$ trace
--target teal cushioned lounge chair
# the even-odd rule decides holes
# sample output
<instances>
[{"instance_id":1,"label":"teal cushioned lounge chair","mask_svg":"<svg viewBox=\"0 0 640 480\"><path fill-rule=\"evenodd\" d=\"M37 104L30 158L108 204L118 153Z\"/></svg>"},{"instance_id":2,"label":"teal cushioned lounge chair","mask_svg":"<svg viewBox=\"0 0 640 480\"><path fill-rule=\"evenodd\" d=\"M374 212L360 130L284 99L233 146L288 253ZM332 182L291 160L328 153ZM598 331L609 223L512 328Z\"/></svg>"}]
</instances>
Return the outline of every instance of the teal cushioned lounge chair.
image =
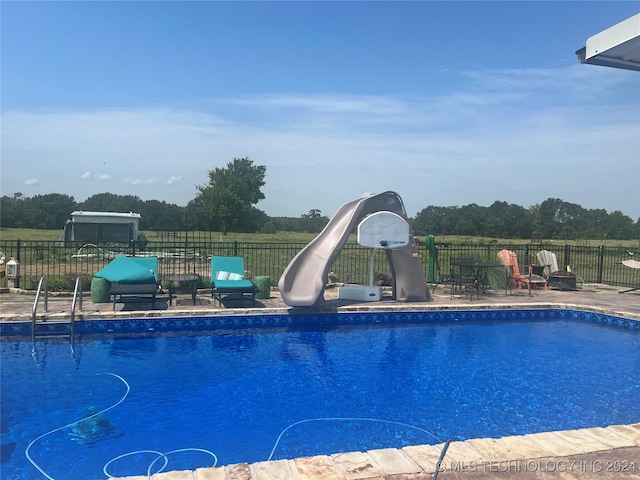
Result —
<instances>
[{"instance_id":1,"label":"teal cushioned lounge chair","mask_svg":"<svg viewBox=\"0 0 640 480\"><path fill-rule=\"evenodd\" d=\"M98 278L103 278L111 282L110 295L113 296L113 306L114 310L118 296L122 302L123 295L135 296L146 295L151 295L152 299L152 308L155 300L158 289L158 257L128 257L122 254L113 260L101 270L94 275Z\"/></svg>"},{"instance_id":2,"label":"teal cushioned lounge chair","mask_svg":"<svg viewBox=\"0 0 640 480\"><path fill-rule=\"evenodd\" d=\"M243 299L246 297L250 299L253 307L255 304L255 294L257 290L257 286L250 280L244 278L245 272L243 257L232 257L212 256L211 261L211 279L212 297L218 301L219 306L222 305L221 301L223 296L239 295Z\"/></svg>"}]
</instances>

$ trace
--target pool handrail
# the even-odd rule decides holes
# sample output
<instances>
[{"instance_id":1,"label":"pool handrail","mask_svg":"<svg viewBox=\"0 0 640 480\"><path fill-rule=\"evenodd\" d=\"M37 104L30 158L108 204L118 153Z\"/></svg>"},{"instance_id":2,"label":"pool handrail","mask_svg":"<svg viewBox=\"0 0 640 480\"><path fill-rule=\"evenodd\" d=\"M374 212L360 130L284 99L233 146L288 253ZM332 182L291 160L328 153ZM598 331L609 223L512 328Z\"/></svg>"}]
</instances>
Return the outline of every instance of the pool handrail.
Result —
<instances>
[{"instance_id":1,"label":"pool handrail","mask_svg":"<svg viewBox=\"0 0 640 480\"><path fill-rule=\"evenodd\" d=\"M75 282L74 293L73 297L71 314L70 325L70 341L73 346L74 332L75 320L76 304L79 297L79 311L83 311L82 300L83 295L82 286L82 276L78 276Z\"/></svg>"},{"instance_id":2,"label":"pool handrail","mask_svg":"<svg viewBox=\"0 0 640 480\"><path fill-rule=\"evenodd\" d=\"M39 281L34 302L32 309L32 340L35 344L36 326L36 319L37 309L40 297L41 292L44 286L44 313L48 312L48 284L46 276L42 276Z\"/></svg>"}]
</instances>

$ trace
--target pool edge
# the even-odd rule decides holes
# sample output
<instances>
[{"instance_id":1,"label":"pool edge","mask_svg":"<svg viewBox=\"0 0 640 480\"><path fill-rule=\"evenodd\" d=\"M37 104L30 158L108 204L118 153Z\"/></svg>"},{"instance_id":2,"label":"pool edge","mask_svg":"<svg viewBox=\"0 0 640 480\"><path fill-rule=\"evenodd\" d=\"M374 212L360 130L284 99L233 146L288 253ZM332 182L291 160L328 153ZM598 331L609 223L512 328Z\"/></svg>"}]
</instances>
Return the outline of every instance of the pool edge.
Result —
<instances>
[{"instance_id":1,"label":"pool edge","mask_svg":"<svg viewBox=\"0 0 640 480\"><path fill-rule=\"evenodd\" d=\"M353 480L397 478L404 480L418 480L434 474L438 464L438 472L455 472L457 478L491 478L497 474L506 475L522 473L535 474L537 478L558 478L558 473L566 473L572 478L598 478L603 474L640 474L640 423L538 433L497 438L485 438L451 442L440 464L438 460L445 444L408 446L401 449L384 449L361 452L349 452L292 459L244 463L202 468L191 471L178 471L168 472L152 477L165 480L191 479L196 480L264 480L272 479L329 480L347 479ZM118 477L114 480L144 480L146 476ZM607 458L593 457L606 454Z\"/></svg>"}]
</instances>

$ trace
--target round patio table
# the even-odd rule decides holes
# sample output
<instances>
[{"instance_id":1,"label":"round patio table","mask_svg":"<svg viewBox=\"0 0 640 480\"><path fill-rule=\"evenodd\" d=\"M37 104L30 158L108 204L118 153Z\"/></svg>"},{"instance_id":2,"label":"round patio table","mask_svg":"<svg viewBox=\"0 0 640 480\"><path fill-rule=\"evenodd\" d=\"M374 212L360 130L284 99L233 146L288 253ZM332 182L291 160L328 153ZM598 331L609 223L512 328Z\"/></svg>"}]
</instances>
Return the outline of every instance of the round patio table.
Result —
<instances>
[{"instance_id":1,"label":"round patio table","mask_svg":"<svg viewBox=\"0 0 640 480\"><path fill-rule=\"evenodd\" d=\"M167 276L166 279L168 281L169 293L169 304L171 307L172 302L174 286L174 282L187 283L189 284L192 300L194 306L196 302L197 287L200 281L200 275L196 274L173 274Z\"/></svg>"}]
</instances>

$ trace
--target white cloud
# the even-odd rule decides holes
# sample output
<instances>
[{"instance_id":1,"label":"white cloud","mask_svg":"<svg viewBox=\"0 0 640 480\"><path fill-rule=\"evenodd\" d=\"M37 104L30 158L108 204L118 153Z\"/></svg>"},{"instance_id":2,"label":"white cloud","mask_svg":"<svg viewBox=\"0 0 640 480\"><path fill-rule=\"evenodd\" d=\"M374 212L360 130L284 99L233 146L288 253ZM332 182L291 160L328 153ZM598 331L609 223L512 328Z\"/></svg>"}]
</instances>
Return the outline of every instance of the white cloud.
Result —
<instances>
[{"instance_id":1,"label":"white cloud","mask_svg":"<svg viewBox=\"0 0 640 480\"><path fill-rule=\"evenodd\" d=\"M104 181L108 180L112 177L110 175L105 173L99 174L92 174L91 172L87 171L81 177L81 179L85 180L89 180Z\"/></svg>"},{"instance_id":2,"label":"white cloud","mask_svg":"<svg viewBox=\"0 0 640 480\"><path fill-rule=\"evenodd\" d=\"M153 177L151 178L144 178L146 179L137 178L133 179L129 178L125 178L122 183L133 185L151 185L160 183L159 179Z\"/></svg>"},{"instance_id":3,"label":"white cloud","mask_svg":"<svg viewBox=\"0 0 640 480\"><path fill-rule=\"evenodd\" d=\"M40 180L36 178L25 179L24 184L26 186L37 186L41 184Z\"/></svg>"},{"instance_id":4,"label":"white cloud","mask_svg":"<svg viewBox=\"0 0 640 480\"><path fill-rule=\"evenodd\" d=\"M629 71L614 71L604 68L593 68L589 69L577 63L563 68L553 69L532 68L526 69L480 70L470 70L462 72L464 76L472 80L476 91L480 91L523 94L527 95L537 93L546 96L555 91L560 94L565 95L572 92L578 92L582 95L587 93L596 94L632 81L636 73Z\"/></svg>"},{"instance_id":5,"label":"white cloud","mask_svg":"<svg viewBox=\"0 0 640 480\"><path fill-rule=\"evenodd\" d=\"M306 112L374 114L378 115L399 114L406 113L407 109L405 102L389 97L368 95L324 94L317 95L293 94L271 94L259 96L247 96L226 101L231 105L248 107L252 109L279 110L298 110Z\"/></svg>"},{"instance_id":6,"label":"white cloud","mask_svg":"<svg viewBox=\"0 0 640 480\"><path fill-rule=\"evenodd\" d=\"M181 175L177 176L172 176L168 178L151 177L145 178L130 178L128 177L123 179L123 184L136 185L153 185L162 184L171 185L181 181L182 177Z\"/></svg>"}]
</instances>

